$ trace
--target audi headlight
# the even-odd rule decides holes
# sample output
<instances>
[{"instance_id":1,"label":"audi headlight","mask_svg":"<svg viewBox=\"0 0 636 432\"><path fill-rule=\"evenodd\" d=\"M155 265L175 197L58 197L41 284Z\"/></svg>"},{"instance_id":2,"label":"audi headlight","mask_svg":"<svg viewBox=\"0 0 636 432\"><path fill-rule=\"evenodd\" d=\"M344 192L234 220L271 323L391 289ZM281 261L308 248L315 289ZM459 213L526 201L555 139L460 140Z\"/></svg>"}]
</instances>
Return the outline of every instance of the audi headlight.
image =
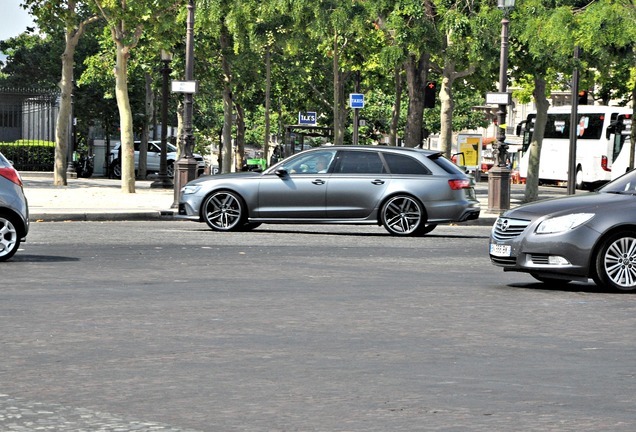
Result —
<instances>
[{"instance_id":1,"label":"audi headlight","mask_svg":"<svg viewBox=\"0 0 636 432\"><path fill-rule=\"evenodd\" d=\"M201 187L198 185L186 185L181 189L181 193L184 195L189 194L193 194L197 193L200 189Z\"/></svg>"},{"instance_id":2,"label":"audi headlight","mask_svg":"<svg viewBox=\"0 0 636 432\"><path fill-rule=\"evenodd\" d=\"M573 229L587 222L593 218L595 214L593 213L578 213L547 219L539 224L536 230L536 234L543 234L558 233Z\"/></svg>"}]
</instances>

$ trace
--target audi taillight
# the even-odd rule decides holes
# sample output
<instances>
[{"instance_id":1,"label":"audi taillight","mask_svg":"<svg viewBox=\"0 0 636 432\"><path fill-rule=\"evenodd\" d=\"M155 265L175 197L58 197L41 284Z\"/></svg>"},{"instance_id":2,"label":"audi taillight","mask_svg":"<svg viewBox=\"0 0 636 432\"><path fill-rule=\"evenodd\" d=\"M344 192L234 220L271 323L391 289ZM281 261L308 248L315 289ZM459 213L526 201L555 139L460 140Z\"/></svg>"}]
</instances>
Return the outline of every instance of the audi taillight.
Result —
<instances>
[{"instance_id":1,"label":"audi taillight","mask_svg":"<svg viewBox=\"0 0 636 432\"><path fill-rule=\"evenodd\" d=\"M0 176L1 176L20 186L22 186L23 185L19 174L14 168L8 167L0 167Z\"/></svg>"},{"instance_id":2,"label":"audi taillight","mask_svg":"<svg viewBox=\"0 0 636 432\"><path fill-rule=\"evenodd\" d=\"M449 185L450 186L452 190L458 190L471 188L471 185L470 180L466 179L453 179L448 181Z\"/></svg>"}]
</instances>

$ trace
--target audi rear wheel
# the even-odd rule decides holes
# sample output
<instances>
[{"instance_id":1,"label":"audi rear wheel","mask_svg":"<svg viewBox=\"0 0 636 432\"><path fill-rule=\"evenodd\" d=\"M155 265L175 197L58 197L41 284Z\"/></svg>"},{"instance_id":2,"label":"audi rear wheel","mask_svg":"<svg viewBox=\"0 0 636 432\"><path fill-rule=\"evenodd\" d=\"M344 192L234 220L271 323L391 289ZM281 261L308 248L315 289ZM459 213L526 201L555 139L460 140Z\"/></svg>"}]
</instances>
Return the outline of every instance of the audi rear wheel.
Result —
<instances>
[{"instance_id":1,"label":"audi rear wheel","mask_svg":"<svg viewBox=\"0 0 636 432\"><path fill-rule=\"evenodd\" d=\"M406 195L397 195L389 199L382 207L380 217L382 223L385 228L391 235L400 236L412 236L424 234L431 231L435 226L427 230L426 223L426 216L422 205L417 200L410 196Z\"/></svg>"}]
</instances>

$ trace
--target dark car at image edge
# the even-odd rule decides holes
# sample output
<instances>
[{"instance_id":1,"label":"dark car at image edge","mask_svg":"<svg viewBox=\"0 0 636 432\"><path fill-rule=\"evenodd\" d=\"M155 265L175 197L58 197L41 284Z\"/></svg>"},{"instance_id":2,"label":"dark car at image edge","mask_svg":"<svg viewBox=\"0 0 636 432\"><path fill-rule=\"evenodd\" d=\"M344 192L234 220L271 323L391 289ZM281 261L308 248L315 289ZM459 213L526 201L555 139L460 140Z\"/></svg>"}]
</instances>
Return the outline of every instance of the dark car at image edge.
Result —
<instances>
[{"instance_id":1,"label":"dark car at image edge","mask_svg":"<svg viewBox=\"0 0 636 432\"><path fill-rule=\"evenodd\" d=\"M560 284L576 281L588 282L591 278L600 288L618 291L636 291L636 171L632 171L609 183L596 191L562 198L544 200L520 206L506 212L497 219L491 231L489 251L491 262L507 271L530 273L537 280L550 284Z\"/></svg>"},{"instance_id":2,"label":"dark car at image edge","mask_svg":"<svg viewBox=\"0 0 636 432\"><path fill-rule=\"evenodd\" d=\"M11 163L0 153L0 261L5 261L11 258L17 251L22 241L24 241L29 231L29 222L28 205L27 200L24 194L22 181L18 171L14 169Z\"/></svg>"},{"instance_id":3,"label":"dark car at image edge","mask_svg":"<svg viewBox=\"0 0 636 432\"><path fill-rule=\"evenodd\" d=\"M245 172L202 177L190 182L180 190L179 216L206 223L214 231L241 231L253 229L262 223L347 224L381 224L390 234L398 236L412 236L427 234L440 223L460 222L479 218L480 206L475 196L474 181L439 152L421 149L380 146L318 146L293 155L262 172Z\"/></svg>"}]
</instances>

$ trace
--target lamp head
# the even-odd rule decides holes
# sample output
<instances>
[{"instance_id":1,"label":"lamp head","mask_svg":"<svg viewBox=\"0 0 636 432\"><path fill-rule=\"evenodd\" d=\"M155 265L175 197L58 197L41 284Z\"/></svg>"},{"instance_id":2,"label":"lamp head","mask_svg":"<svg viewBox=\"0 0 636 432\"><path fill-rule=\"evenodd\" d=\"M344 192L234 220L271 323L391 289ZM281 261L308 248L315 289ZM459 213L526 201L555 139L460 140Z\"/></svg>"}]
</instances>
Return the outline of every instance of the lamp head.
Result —
<instances>
[{"instance_id":1,"label":"lamp head","mask_svg":"<svg viewBox=\"0 0 636 432\"><path fill-rule=\"evenodd\" d=\"M171 52L164 49L161 49L161 57L162 61L170 62L173 58L173 54Z\"/></svg>"},{"instance_id":2,"label":"lamp head","mask_svg":"<svg viewBox=\"0 0 636 432\"><path fill-rule=\"evenodd\" d=\"M515 0L498 0L498 8L507 13L514 8L515 4Z\"/></svg>"}]
</instances>

